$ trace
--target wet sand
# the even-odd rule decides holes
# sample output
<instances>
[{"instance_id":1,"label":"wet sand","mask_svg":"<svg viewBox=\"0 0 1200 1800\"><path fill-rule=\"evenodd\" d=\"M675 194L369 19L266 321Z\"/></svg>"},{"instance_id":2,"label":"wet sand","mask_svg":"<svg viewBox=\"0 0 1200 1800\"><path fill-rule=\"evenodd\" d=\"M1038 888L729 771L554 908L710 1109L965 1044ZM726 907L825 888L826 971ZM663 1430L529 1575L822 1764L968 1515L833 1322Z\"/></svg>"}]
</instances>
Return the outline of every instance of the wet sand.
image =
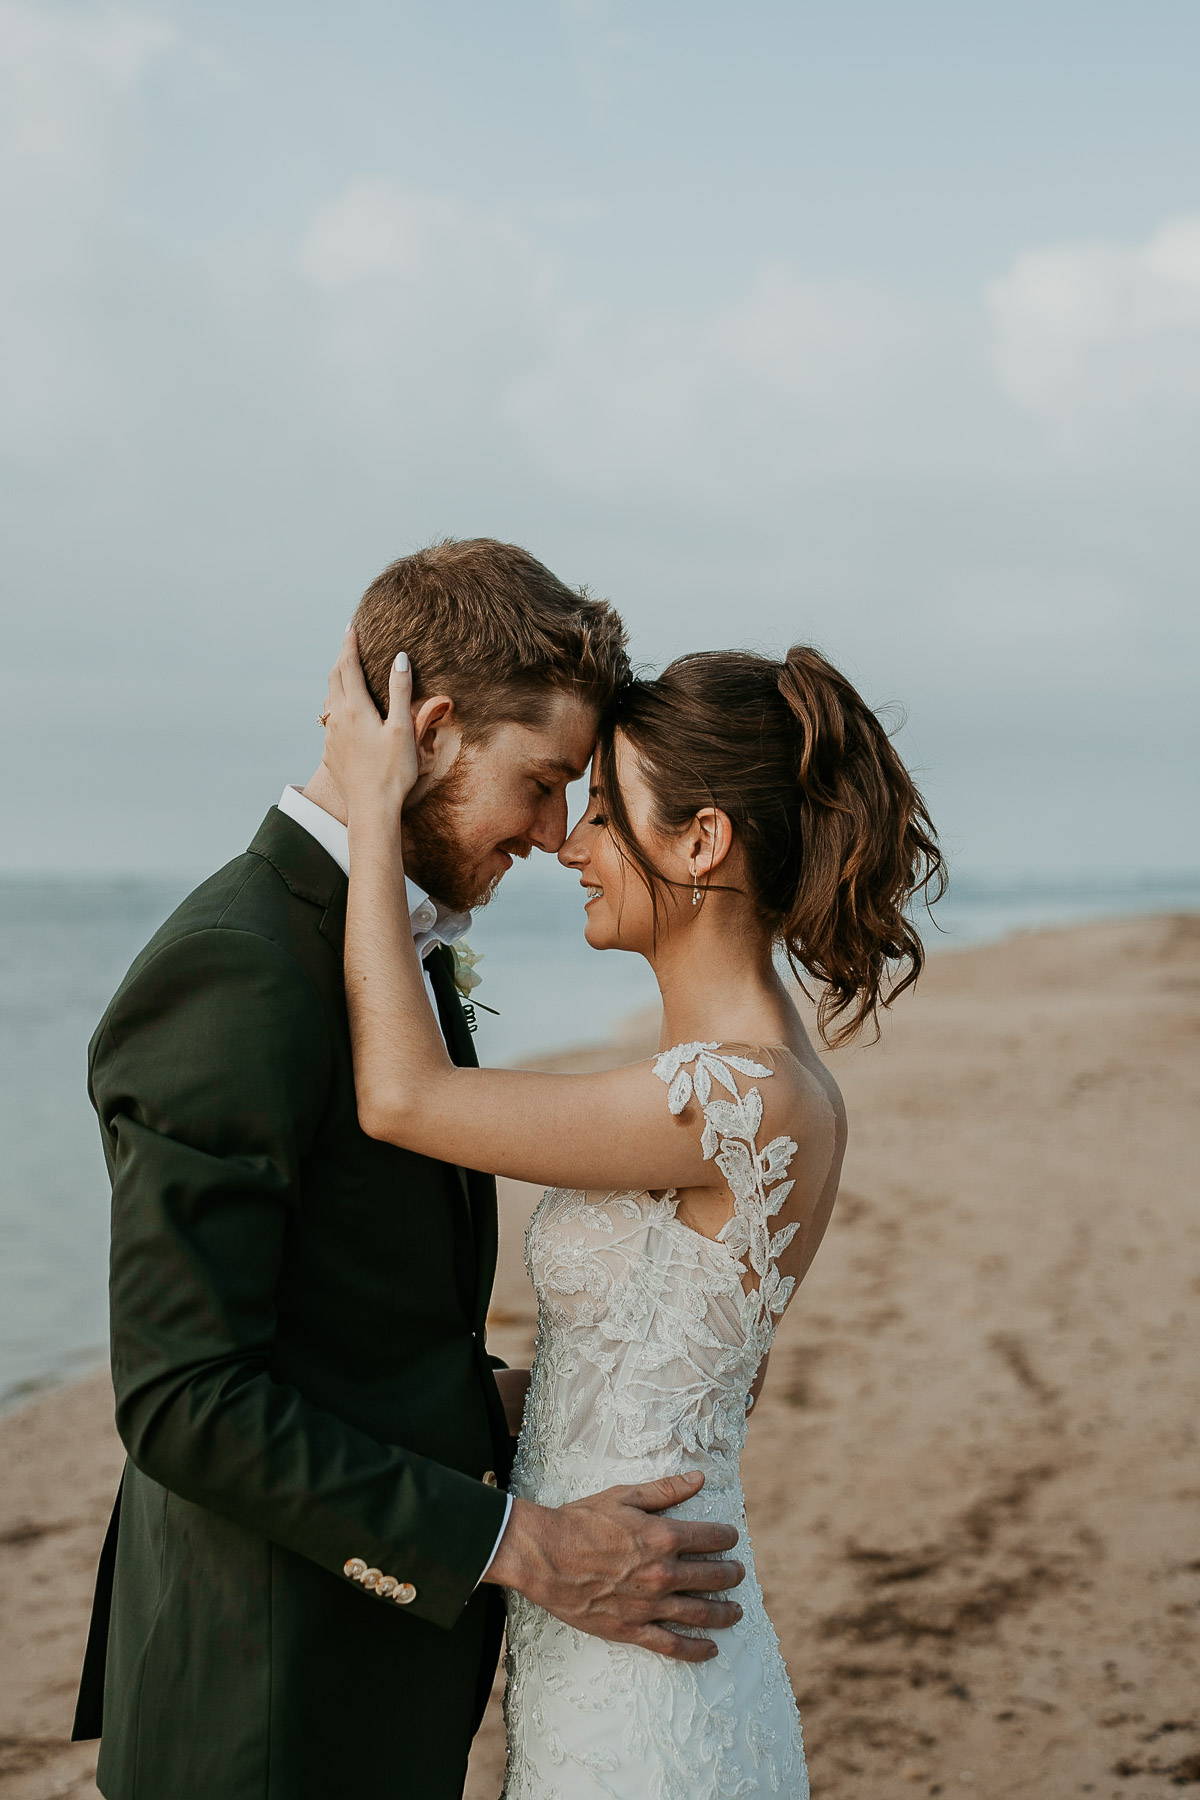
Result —
<instances>
[{"instance_id":1,"label":"wet sand","mask_svg":"<svg viewBox=\"0 0 1200 1800\"><path fill-rule=\"evenodd\" d=\"M778 1335L766 1390L752 1422L744 1472L759 1568L801 1705L817 1800L895 1800L912 1795L1148 1800L1200 1782L1200 1183L1200 918L1179 916L1042 932L935 959L916 994L902 999L880 1045L831 1058L851 1110L851 1147L830 1235ZM120 1462L103 1377L51 1392L0 1422L0 1797L94 1796L94 1746L66 1746L95 1560ZM505 1182L493 1344L513 1362L529 1353L533 1304L521 1263L521 1236L535 1195ZM469 1800L496 1800L502 1771L502 1729L494 1704L473 1755ZM654 1047L637 1025L620 1044L553 1059L557 1066L596 1067Z\"/></svg>"}]
</instances>

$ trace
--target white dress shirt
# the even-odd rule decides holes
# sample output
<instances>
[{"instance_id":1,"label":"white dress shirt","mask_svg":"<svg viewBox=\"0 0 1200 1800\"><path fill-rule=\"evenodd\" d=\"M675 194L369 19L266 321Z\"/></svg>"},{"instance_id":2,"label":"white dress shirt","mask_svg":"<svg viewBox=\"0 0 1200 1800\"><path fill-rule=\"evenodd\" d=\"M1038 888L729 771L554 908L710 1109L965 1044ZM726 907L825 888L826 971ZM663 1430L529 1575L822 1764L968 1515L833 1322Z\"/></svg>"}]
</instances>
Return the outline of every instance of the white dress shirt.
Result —
<instances>
[{"instance_id":1,"label":"white dress shirt","mask_svg":"<svg viewBox=\"0 0 1200 1800\"><path fill-rule=\"evenodd\" d=\"M429 896L413 881L406 878L407 898L415 946L422 965L425 987L435 1018L439 1018L434 989L425 961L430 951L439 944L451 945L466 934L472 922L472 914L453 912ZM350 861L347 827L293 786L288 785L278 803L278 809L308 832L327 852L342 870L349 876ZM506 1505L501 1527L491 1554L479 1577L481 1583L495 1558L512 1510L512 1495L506 1495Z\"/></svg>"}]
</instances>

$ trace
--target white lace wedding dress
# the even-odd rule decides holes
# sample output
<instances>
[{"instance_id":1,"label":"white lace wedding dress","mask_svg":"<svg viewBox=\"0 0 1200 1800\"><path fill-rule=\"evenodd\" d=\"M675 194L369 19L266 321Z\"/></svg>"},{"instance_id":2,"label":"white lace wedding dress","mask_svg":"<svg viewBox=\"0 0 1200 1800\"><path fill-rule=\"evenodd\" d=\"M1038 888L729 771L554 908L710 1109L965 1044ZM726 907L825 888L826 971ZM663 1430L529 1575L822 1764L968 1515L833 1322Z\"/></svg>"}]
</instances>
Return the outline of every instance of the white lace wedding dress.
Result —
<instances>
[{"instance_id":1,"label":"white lace wedding dress","mask_svg":"<svg viewBox=\"0 0 1200 1800\"><path fill-rule=\"evenodd\" d=\"M794 1284L778 1274L777 1260L798 1226L774 1230L793 1184L785 1176L797 1145L785 1135L759 1149L762 1102L758 1087L739 1088L735 1075L761 1081L772 1072L760 1062L724 1053L717 1044L690 1043L668 1051L655 1062L672 1113L682 1113L694 1093L704 1114L703 1154L717 1159L735 1199L735 1213L715 1242L676 1219L674 1195L547 1191L528 1229L527 1262L540 1305L537 1349L512 1481L513 1493L552 1507L608 1487L696 1468L707 1477L699 1495L672 1511L675 1517L724 1520L737 1526L746 1578L731 1594L745 1609L740 1624L714 1634L720 1653L706 1664L688 1664L579 1633L517 1594L509 1595L506 1712L509 1754L504 1800L705 1800L768 1794L803 1800L809 1792L797 1707L756 1576L746 1526L738 1460L745 1440L748 1391Z\"/></svg>"}]
</instances>

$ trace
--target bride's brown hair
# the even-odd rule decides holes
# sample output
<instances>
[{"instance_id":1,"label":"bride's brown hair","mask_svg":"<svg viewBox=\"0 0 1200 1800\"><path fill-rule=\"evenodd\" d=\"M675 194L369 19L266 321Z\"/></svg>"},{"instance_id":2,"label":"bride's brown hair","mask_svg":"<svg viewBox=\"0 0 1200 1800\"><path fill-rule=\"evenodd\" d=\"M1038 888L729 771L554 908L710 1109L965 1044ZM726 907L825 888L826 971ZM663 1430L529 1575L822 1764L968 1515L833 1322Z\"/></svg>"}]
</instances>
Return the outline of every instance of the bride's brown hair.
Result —
<instances>
[{"instance_id":1,"label":"bride's brown hair","mask_svg":"<svg viewBox=\"0 0 1200 1800\"><path fill-rule=\"evenodd\" d=\"M666 834L679 833L706 806L727 813L739 843L752 899L766 929L782 946L798 979L801 969L822 985L817 1022L824 1042L838 1046L855 1036L869 1020L878 1029L878 1011L916 981L925 952L906 910L919 892L931 903L945 890L945 867L924 802L879 720L848 681L817 650L797 644L782 663L743 651L697 653L680 658L654 680L632 682L619 691L600 734L599 765L604 808L617 842L658 903L658 886L666 881L635 837L615 774L613 744L618 732L637 756L654 797L652 823Z\"/></svg>"}]
</instances>

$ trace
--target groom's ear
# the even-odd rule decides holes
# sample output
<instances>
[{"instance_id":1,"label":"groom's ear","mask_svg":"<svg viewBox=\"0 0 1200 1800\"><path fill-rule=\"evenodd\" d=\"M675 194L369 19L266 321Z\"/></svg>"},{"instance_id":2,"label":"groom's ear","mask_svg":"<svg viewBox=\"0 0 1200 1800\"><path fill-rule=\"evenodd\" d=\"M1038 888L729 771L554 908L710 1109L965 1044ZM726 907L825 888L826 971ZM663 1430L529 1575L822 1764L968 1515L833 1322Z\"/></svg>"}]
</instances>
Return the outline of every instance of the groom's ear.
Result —
<instances>
[{"instance_id":1,"label":"groom's ear","mask_svg":"<svg viewBox=\"0 0 1200 1800\"><path fill-rule=\"evenodd\" d=\"M453 700L446 695L426 697L412 705L413 728L418 757L419 779L431 777L439 779L447 772L461 748L461 733Z\"/></svg>"}]
</instances>

